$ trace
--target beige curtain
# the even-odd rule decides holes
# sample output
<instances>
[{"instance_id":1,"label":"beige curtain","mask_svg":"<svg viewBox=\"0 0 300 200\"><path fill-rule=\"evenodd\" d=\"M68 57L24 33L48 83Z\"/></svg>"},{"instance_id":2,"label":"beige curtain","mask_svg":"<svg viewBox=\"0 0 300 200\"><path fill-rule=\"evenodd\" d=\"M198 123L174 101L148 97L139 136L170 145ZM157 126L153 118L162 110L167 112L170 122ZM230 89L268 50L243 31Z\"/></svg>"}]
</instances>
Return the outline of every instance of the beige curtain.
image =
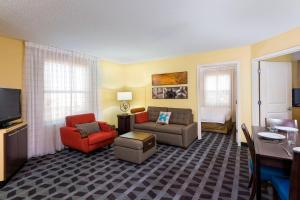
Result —
<instances>
[{"instance_id":1,"label":"beige curtain","mask_svg":"<svg viewBox=\"0 0 300 200\"><path fill-rule=\"evenodd\" d=\"M63 50L52 47L44 46L32 43L26 42L25 50L24 84L23 97L25 118L28 123L28 151L29 157L38 156L56 152L57 150L61 150L63 146L60 140L59 128L65 125L65 117L69 115L92 112L99 116L99 82L100 78L99 73L98 58L81 54L76 52Z\"/></svg>"}]
</instances>

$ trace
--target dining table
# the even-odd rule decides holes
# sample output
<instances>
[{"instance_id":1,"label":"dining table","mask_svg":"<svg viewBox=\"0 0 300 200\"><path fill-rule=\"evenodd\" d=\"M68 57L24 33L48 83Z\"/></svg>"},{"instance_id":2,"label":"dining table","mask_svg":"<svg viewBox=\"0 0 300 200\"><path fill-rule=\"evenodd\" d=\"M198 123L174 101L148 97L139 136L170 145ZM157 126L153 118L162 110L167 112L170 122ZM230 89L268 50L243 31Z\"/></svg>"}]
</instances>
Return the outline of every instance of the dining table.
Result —
<instances>
[{"instance_id":1,"label":"dining table","mask_svg":"<svg viewBox=\"0 0 300 200\"><path fill-rule=\"evenodd\" d=\"M266 127L252 126L252 139L254 144L255 150L256 166L256 172L255 176L257 181L256 186L256 196L257 200L261 200L261 187L260 170L260 166L267 166L279 168L286 170L289 174L293 159L293 154L291 150L293 148L288 144L287 137L287 132L281 131L276 132L285 136L285 139L279 140L271 140L265 139L259 136L258 133L263 132L270 131ZM294 146L300 146L300 135L298 132Z\"/></svg>"}]
</instances>

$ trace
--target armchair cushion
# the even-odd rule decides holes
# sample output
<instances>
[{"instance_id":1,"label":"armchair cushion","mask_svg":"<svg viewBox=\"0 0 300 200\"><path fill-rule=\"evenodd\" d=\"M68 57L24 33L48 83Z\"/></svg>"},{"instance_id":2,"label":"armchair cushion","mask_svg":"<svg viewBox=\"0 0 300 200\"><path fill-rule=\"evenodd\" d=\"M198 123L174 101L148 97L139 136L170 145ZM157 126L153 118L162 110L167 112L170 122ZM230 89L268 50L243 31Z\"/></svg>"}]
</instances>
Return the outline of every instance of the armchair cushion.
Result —
<instances>
[{"instance_id":1,"label":"armchair cushion","mask_svg":"<svg viewBox=\"0 0 300 200\"><path fill-rule=\"evenodd\" d=\"M104 132L100 131L102 132L93 133L88 136L88 140L90 145L96 144L104 141L107 140L114 138L114 134L113 131L108 132Z\"/></svg>"},{"instance_id":2,"label":"armchair cushion","mask_svg":"<svg viewBox=\"0 0 300 200\"><path fill-rule=\"evenodd\" d=\"M99 124L96 122L92 122L90 123L76 124L75 126L78 130L82 138L87 137L89 134L98 132L100 131Z\"/></svg>"},{"instance_id":3,"label":"armchair cushion","mask_svg":"<svg viewBox=\"0 0 300 200\"><path fill-rule=\"evenodd\" d=\"M89 113L87 114L83 114L68 116L66 118L66 126L71 127L75 127L76 124L89 123L94 122L96 121L95 116L93 113Z\"/></svg>"}]
</instances>

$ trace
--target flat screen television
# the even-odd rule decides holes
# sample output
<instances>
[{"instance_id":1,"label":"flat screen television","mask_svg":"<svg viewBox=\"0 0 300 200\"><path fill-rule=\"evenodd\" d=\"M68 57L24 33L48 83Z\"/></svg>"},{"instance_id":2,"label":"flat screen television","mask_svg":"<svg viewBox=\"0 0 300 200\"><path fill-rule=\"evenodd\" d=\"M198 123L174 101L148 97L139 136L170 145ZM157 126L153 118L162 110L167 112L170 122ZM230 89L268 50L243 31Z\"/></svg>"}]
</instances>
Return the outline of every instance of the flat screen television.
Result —
<instances>
[{"instance_id":1,"label":"flat screen television","mask_svg":"<svg viewBox=\"0 0 300 200\"><path fill-rule=\"evenodd\" d=\"M292 103L293 107L300 107L300 88L293 88L292 93Z\"/></svg>"},{"instance_id":2,"label":"flat screen television","mask_svg":"<svg viewBox=\"0 0 300 200\"><path fill-rule=\"evenodd\" d=\"M1 127L5 127L8 126L11 121L21 118L21 91L22 90L18 89L0 88L0 125Z\"/></svg>"}]
</instances>

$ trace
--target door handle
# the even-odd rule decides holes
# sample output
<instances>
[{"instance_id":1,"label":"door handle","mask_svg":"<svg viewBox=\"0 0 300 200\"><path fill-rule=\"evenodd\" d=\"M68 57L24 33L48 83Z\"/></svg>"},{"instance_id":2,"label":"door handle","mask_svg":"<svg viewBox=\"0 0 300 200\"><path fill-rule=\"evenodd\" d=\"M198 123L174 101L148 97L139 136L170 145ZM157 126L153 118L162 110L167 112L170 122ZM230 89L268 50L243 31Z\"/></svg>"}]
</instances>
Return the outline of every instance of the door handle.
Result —
<instances>
[{"instance_id":1,"label":"door handle","mask_svg":"<svg viewBox=\"0 0 300 200\"><path fill-rule=\"evenodd\" d=\"M287 110L290 111L292 110L292 107L288 107Z\"/></svg>"}]
</instances>

